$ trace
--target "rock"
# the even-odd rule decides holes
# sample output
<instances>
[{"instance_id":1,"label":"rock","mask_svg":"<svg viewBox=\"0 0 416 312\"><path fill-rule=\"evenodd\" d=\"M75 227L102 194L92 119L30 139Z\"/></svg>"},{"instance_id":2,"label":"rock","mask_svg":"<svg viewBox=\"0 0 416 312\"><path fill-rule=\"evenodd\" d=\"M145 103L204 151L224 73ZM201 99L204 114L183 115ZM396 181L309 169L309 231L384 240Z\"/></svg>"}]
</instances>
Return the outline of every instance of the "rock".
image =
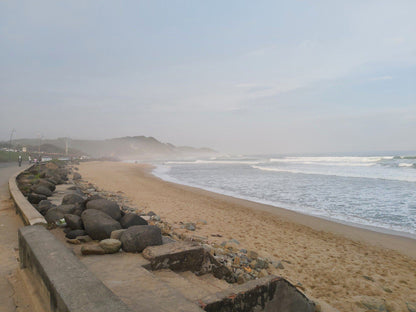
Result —
<instances>
[{"instance_id":1,"label":"rock","mask_svg":"<svg viewBox=\"0 0 416 312\"><path fill-rule=\"evenodd\" d=\"M60 212L57 207L49 208L45 215L45 218L48 223L54 223L59 220L64 218L64 213Z\"/></svg>"},{"instance_id":2,"label":"rock","mask_svg":"<svg viewBox=\"0 0 416 312\"><path fill-rule=\"evenodd\" d=\"M374 279L371 277L363 275L362 277L367 280L373 282L374 282Z\"/></svg>"},{"instance_id":3,"label":"rock","mask_svg":"<svg viewBox=\"0 0 416 312\"><path fill-rule=\"evenodd\" d=\"M196 226L195 223L185 223L184 227L186 227L184 228L190 231L194 231L196 230Z\"/></svg>"},{"instance_id":4,"label":"rock","mask_svg":"<svg viewBox=\"0 0 416 312\"><path fill-rule=\"evenodd\" d=\"M99 245L105 252L110 254L115 253L119 251L121 247L121 241L120 241L116 239L111 239L111 238L109 239L105 239L100 242Z\"/></svg>"},{"instance_id":5,"label":"rock","mask_svg":"<svg viewBox=\"0 0 416 312\"><path fill-rule=\"evenodd\" d=\"M48 199L47 198L47 196L39 194L33 193L32 193L28 195L28 201L32 204L38 204L40 201Z\"/></svg>"},{"instance_id":6,"label":"rock","mask_svg":"<svg viewBox=\"0 0 416 312\"><path fill-rule=\"evenodd\" d=\"M69 232L68 232L65 237L69 239L74 239L78 237L79 236L85 236L86 234L87 233L83 230L73 230Z\"/></svg>"},{"instance_id":7,"label":"rock","mask_svg":"<svg viewBox=\"0 0 416 312\"><path fill-rule=\"evenodd\" d=\"M82 242L77 239L68 239L67 237L66 242L67 242L71 244L76 244L74 245L82 244L80 243Z\"/></svg>"},{"instance_id":8,"label":"rock","mask_svg":"<svg viewBox=\"0 0 416 312\"><path fill-rule=\"evenodd\" d=\"M111 232L110 238L112 239L116 239L119 240L122 234L126 229L119 229L121 230L116 230Z\"/></svg>"},{"instance_id":9,"label":"rock","mask_svg":"<svg viewBox=\"0 0 416 312\"><path fill-rule=\"evenodd\" d=\"M207 221L205 220L201 220L203 219L197 221L198 226L199 225L207 225Z\"/></svg>"},{"instance_id":10,"label":"rock","mask_svg":"<svg viewBox=\"0 0 416 312\"><path fill-rule=\"evenodd\" d=\"M284 269L284 267L281 261L273 261L272 264L275 268L280 269Z\"/></svg>"},{"instance_id":11,"label":"rock","mask_svg":"<svg viewBox=\"0 0 416 312\"><path fill-rule=\"evenodd\" d=\"M132 213L126 213L119 221L121 225L124 229L126 229L132 226L139 225L148 225L148 222L136 214Z\"/></svg>"},{"instance_id":12,"label":"rock","mask_svg":"<svg viewBox=\"0 0 416 312\"><path fill-rule=\"evenodd\" d=\"M269 275L267 271L264 269L263 269L259 272L258 277L260 278L265 277Z\"/></svg>"},{"instance_id":13,"label":"rock","mask_svg":"<svg viewBox=\"0 0 416 312\"><path fill-rule=\"evenodd\" d=\"M412 302L406 302L406 305L409 312L416 312L416 303Z\"/></svg>"},{"instance_id":14,"label":"rock","mask_svg":"<svg viewBox=\"0 0 416 312\"><path fill-rule=\"evenodd\" d=\"M133 226L123 232L120 238L122 245L123 250L127 252L140 252L144 250L148 246L162 245L162 241L161 230L157 226L145 225L139 225L137 226Z\"/></svg>"},{"instance_id":15,"label":"rock","mask_svg":"<svg viewBox=\"0 0 416 312\"><path fill-rule=\"evenodd\" d=\"M48 187L43 185L44 184L39 184L33 187L32 188L33 192L37 194L43 195L47 197L53 196L51 195L53 194L52 192Z\"/></svg>"},{"instance_id":16,"label":"rock","mask_svg":"<svg viewBox=\"0 0 416 312\"><path fill-rule=\"evenodd\" d=\"M147 216L154 216L157 214L152 211L151 211L147 213Z\"/></svg>"},{"instance_id":17,"label":"rock","mask_svg":"<svg viewBox=\"0 0 416 312\"><path fill-rule=\"evenodd\" d=\"M95 240L100 240L105 239L110 237L112 231L121 229L120 223L112 218L107 214L101 211L94 209L87 209L81 214L81 218L83 222L85 229L89 236Z\"/></svg>"},{"instance_id":18,"label":"rock","mask_svg":"<svg viewBox=\"0 0 416 312\"><path fill-rule=\"evenodd\" d=\"M265 260L261 258L257 258L256 263L254 269L260 271L263 269L269 268L268 267L268 262Z\"/></svg>"},{"instance_id":19,"label":"rock","mask_svg":"<svg viewBox=\"0 0 416 312\"><path fill-rule=\"evenodd\" d=\"M101 255L105 254L105 252L103 248L102 248L98 245L85 245L81 247L81 251L82 255Z\"/></svg>"},{"instance_id":20,"label":"rock","mask_svg":"<svg viewBox=\"0 0 416 312\"><path fill-rule=\"evenodd\" d=\"M62 213L65 214L73 214L74 210L75 212L76 206L72 204L66 204L68 205L63 205L57 206L57 210Z\"/></svg>"},{"instance_id":21,"label":"rock","mask_svg":"<svg viewBox=\"0 0 416 312\"><path fill-rule=\"evenodd\" d=\"M258 258L258 253L254 251L250 250L249 252L248 250L247 256L250 258L254 259Z\"/></svg>"},{"instance_id":22,"label":"rock","mask_svg":"<svg viewBox=\"0 0 416 312\"><path fill-rule=\"evenodd\" d=\"M78 240L83 243L91 242L92 240L92 238L88 235L84 235L82 236L78 236L77 239Z\"/></svg>"},{"instance_id":23,"label":"rock","mask_svg":"<svg viewBox=\"0 0 416 312\"><path fill-rule=\"evenodd\" d=\"M62 205L72 204L76 204L78 203L80 204L84 202L84 198L77 194L68 194L64 196L62 200Z\"/></svg>"},{"instance_id":24,"label":"rock","mask_svg":"<svg viewBox=\"0 0 416 312\"><path fill-rule=\"evenodd\" d=\"M67 226L71 228L73 230L83 230L84 228L82 220L80 216L72 214L65 214L64 216Z\"/></svg>"},{"instance_id":25,"label":"rock","mask_svg":"<svg viewBox=\"0 0 416 312\"><path fill-rule=\"evenodd\" d=\"M52 203L48 200L44 200L40 201L37 207L37 210L43 215L45 215L48 210L53 207Z\"/></svg>"},{"instance_id":26,"label":"rock","mask_svg":"<svg viewBox=\"0 0 416 312\"><path fill-rule=\"evenodd\" d=\"M388 308L385 300L380 298L372 297L366 297L362 299L361 304L363 307L369 310L373 311L388 312L390 311L389 308Z\"/></svg>"},{"instance_id":27,"label":"rock","mask_svg":"<svg viewBox=\"0 0 416 312\"><path fill-rule=\"evenodd\" d=\"M80 180L82 178L80 174L78 172L74 172L73 175L73 180Z\"/></svg>"},{"instance_id":28,"label":"rock","mask_svg":"<svg viewBox=\"0 0 416 312\"><path fill-rule=\"evenodd\" d=\"M96 200L91 200L86 203L86 208L87 210L92 209L98 210L103 212L110 216L111 217L116 220L120 220L121 216L120 209L117 203L116 202L104 199L94 199Z\"/></svg>"},{"instance_id":29,"label":"rock","mask_svg":"<svg viewBox=\"0 0 416 312\"><path fill-rule=\"evenodd\" d=\"M41 179L40 181L39 179L38 185L41 185L46 187L52 192L54 192L56 188L55 184L51 182L46 179Z\"/></svg>"}]
</instances>

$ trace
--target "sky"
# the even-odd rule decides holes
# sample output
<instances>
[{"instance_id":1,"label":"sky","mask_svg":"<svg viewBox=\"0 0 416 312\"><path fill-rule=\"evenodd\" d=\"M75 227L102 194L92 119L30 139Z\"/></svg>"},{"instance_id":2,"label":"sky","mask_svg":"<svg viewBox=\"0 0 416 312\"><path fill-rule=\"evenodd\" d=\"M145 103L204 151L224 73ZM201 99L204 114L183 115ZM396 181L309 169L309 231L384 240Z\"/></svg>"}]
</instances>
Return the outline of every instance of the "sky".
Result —
<instances>
[{"instance_id":1,"label":"sky","mask_svg":"<svg viewBox=\"0 0 416 312\"><path fill-rule=\"evenodd\" d=\"M11 131L15 129L14 138L42 137L47 138L100 139L139 135L152 136L163 142L200 147L210 147L222 152L251 154L270 153L317 153L416 150L416 1L353 0L251 1L87 1L16 1L0 1L0 141L9 139Z\"/></svg>"}]
</instances>

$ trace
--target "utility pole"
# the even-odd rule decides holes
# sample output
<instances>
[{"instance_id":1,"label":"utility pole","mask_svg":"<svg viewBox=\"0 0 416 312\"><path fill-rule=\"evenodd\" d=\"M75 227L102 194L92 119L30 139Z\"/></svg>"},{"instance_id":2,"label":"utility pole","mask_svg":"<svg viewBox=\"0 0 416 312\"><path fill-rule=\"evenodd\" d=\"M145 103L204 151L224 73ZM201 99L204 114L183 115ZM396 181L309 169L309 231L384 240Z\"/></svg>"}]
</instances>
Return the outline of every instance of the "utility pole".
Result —
<instances>
[{"instance_id":1,"label":"utility pole","mask_svg":"<svg viewBox=\"0 0 416 312\"><path fill-rule=\"evenodd\" d=\"M10 135L9 146L9 150L8 159L9 163L11 159L11 146L13 133L14 133L17 131L13 128Z\"/></svg>"}]
</instances>

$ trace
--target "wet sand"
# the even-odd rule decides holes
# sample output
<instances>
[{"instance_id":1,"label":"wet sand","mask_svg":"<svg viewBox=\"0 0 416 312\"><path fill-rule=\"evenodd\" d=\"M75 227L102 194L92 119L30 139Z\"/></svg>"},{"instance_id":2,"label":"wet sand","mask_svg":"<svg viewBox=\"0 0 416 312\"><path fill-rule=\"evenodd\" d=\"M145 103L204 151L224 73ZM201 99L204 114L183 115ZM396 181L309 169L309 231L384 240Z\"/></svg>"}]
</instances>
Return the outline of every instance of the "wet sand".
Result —
<instances>
[{"instance_id":1,"label":"wet sand","mask_svg":"<svg viewBox=\"0 0 416 312\"><path fill-rule=\"evenodd\" d=\"M262 256L273 260L282 261L285 269L273 269L271 273L283 276L295 284L301 283L307 295L323 300L342 311L367 311L363 304L384 304L392 311L408 311L407 304L416 303L416 240L371 231L297 213L287 210L235 198L195 188L163 181L153 176L149 165L130 164L111 162L90 162L79 165L80 172L84 179L104 190L114 192L121 192L132 202L132 206L146 212L153 211L165 220L174 225L178 231L187 232L181 229L180 222L193 222L198 223L196 231L187 234L208 237L210 242L219 243L233 238L240 242L239 247L256 251Z\"/></svg>"}]
</instances>

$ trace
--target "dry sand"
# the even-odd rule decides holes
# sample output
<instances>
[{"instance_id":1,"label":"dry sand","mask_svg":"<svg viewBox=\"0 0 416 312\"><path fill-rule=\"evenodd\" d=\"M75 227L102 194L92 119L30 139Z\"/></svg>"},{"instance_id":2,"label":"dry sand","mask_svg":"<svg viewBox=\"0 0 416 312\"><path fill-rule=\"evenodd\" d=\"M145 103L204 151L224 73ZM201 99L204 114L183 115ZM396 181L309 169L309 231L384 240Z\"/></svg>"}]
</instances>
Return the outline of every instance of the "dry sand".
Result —
<instances>
[{"instance_id":1,"label":"dry sand","mask_svg":"<svg viewBox=\"0 0 416 312\"><path fill-rule=\"evenodd\" d=\"M370 311L362 306L362 302L385 302L390 311L408 311L407 303L416 303L416 240L384 234L348 226L282 209L218 194L199 189L163 181L150 174L151 166L109 162L89 162L79 165L80 172L84 179L104 190L112 192L122 192L132 202L132 206L147 212L151 210L170 223L179 226L179 222L197 222L204 219L208 224L198 226L196 231L189 234L209 237L209 241L218 243L233 238L239 241L241 248L257 251L261 256L274 260L282 260L285 268L271 272L286 278L294 284L301 283L307 295L323 300L342 311ZM219 234L223 237L213 237L212 234Z\"/></svg>"}]
</instances>

